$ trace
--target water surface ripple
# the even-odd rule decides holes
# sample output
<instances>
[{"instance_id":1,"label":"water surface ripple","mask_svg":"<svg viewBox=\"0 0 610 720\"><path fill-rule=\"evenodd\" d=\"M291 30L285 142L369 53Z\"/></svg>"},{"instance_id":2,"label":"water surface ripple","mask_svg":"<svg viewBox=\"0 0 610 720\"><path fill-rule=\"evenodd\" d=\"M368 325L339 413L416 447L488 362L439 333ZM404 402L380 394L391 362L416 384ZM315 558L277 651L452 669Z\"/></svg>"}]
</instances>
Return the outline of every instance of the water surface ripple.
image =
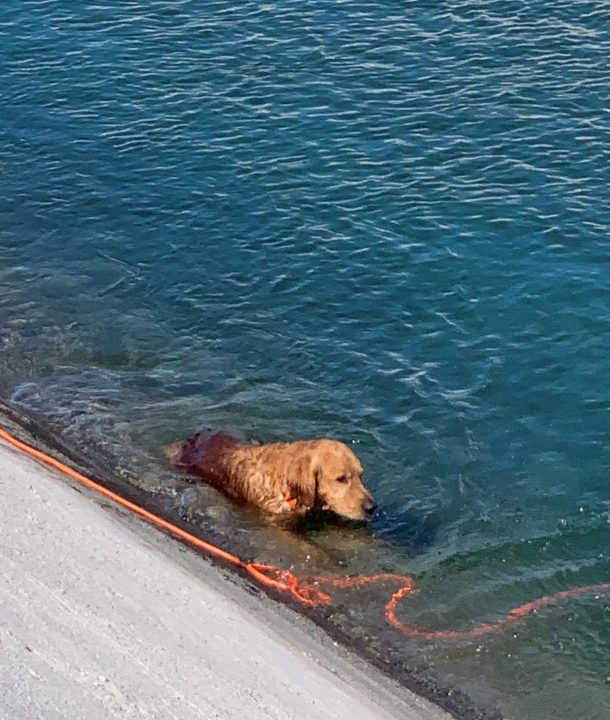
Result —
<instances>
[{"instance_id":1,"label":"water surface ripple","mask_svg":"<svg viewBox=\"0 0 610 720\"><path fill-rule=\"evenodd\" d=\"M605 2L456 0L434 5L420 2L319 0L260 2L132 0L114 4L47 0L4 0L0 9L0 168L0 395L43 419L68 441L104 458L201 527L220 528L248 556L310 570L353 572L395 571L416 574L419 591L403 611L421 627L462 627L492 619L535 596L610 579L607 545L610 517L609 360L610 6ZM606 720L610 714L608 683L608 600L589 600L545 611L516 629L473 644L414 644L396 636L382 621L383 592L373 589L342 598L333 620L384 657L433 670L442 682L465 689L483 707L496 707L515 720ZM203 425L236 428L265 440L328 435L353 443L365 462L368 478L382 509L370 528L315 527L302 539L271 533L257 518L174 476L158 458L162 445Z\"/></svg>"}]
</instances>

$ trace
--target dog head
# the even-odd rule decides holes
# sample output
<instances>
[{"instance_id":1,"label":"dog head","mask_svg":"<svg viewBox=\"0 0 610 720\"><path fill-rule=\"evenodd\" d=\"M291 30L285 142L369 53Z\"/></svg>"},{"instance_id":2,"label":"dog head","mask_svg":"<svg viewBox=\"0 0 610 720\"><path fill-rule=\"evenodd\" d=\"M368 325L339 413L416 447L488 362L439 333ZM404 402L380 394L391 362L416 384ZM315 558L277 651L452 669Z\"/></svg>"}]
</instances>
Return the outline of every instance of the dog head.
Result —
<instances>
[{"instance_id":1,"label":"dog head","mask_svg":"<svg viewBox=\"0 0 610 720\"><path fill-rule=\"evenodd\" d=\"M371 516L376 509L376 505L370 493L362 482L363 467L355 453L343 443L333 440L323 439L303 443L299 453L301 456L295 466L295 488L306 507L334 511L337 515L354 520L362 520Z\"/></svg>"}]
</instances>

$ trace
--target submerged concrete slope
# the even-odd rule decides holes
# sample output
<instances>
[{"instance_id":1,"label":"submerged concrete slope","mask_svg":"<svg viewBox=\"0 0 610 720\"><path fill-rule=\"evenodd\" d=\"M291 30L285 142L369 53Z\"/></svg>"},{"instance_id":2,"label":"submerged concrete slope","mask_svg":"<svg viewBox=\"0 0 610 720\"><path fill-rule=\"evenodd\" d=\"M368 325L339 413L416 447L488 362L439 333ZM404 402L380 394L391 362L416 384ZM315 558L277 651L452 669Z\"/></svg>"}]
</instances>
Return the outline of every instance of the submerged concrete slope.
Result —
<instances>
[{"instance_id":1,"label":"submerged concrete slope","mask_svg":"<svg viewBox=\"0 0 610 720\"><path fill-rule=\"evenodd\" d=\"M336 720L386 718L413 720L441 720L449 717L432 704L413 695L334 644L304 618L264 597L251 596L203 559L142 522L84 492L77 491L59 475L0 443L0 716L17 720L118 719L209 720L219 718Z\"/></svg>"}]
</instances>

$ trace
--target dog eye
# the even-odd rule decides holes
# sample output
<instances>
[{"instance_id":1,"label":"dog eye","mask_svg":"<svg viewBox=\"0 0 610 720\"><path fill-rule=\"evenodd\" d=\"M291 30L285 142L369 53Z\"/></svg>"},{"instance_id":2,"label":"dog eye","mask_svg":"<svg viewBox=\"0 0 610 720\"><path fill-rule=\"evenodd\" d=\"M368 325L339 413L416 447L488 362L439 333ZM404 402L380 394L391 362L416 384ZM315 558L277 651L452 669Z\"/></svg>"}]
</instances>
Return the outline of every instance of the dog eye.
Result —
<instances>
[{"instance_id":1,"label":"dog eye","mask_svg":"<svg viewBox=\"0 0 610 720\"><path fill-rule=\"evenodd\" d=\"M349 481L349 479L344 475L343 475L336 478L336 481L343 484L347 484Z\"/></svg>"}]
</instances>

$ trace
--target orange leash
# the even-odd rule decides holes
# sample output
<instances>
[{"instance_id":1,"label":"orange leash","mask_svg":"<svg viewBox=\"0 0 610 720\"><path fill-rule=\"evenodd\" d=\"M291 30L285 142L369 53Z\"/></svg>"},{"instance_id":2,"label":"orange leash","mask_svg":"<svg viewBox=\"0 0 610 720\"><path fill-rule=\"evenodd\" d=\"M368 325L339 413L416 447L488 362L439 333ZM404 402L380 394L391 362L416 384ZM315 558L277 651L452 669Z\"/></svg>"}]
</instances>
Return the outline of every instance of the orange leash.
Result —
<instances>
[{"instance_id":1,"label":"orange leash","mask_svg":"<svg viewBox=\"0 0 610 720\"><path fill-rule=\"evenodd\" d=\"M385 616L389 623L406 637L421 640L451 640L476 638L501 629L507 625L522 619L551 604L587 595L599 596L610 594L610 583L582 586L548 595L516 607L495 622L479 625L469 630L421 630L400 620L396 614L397 605L405 597L413 592L415 587L413 579L407 575L385 573L349 577L297 576L290 571L273 566L255 562L245 562L238 557L184 530L94 481L58 460L22 441L0 428L0 439L27 455L54 469L136 514L156 526L209 555L220 559L247 572L258 582L277 591L289 593L301 604L311 607L331 605L332 596L322 590L320 586L325 586L344 589L383 582L397 583L399 587L391 596L385 607Z\"/></svg>"}]
</instances>

